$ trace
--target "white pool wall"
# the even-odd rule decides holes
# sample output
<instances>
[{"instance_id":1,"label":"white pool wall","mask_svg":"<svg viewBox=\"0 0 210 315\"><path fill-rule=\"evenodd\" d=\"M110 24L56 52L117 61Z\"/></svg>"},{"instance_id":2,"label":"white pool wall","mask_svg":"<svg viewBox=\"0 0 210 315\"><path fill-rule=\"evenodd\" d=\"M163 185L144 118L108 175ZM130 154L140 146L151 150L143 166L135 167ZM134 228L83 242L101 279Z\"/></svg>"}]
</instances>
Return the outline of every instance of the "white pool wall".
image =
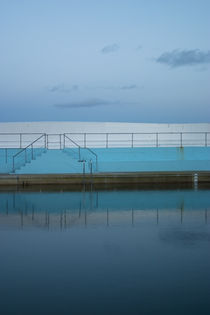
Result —
<instances>
[{"instance_id":1,"label":"white pool wall","mask_svg":"<svg viewBox=\"0 0 210 315\"><path fill-rule=\"evenodd\" d=\"M210 132L210 123L178 124L162 124L140 123L105 122L63 122L50 121L46 122L14 122L0 123L0 147L21 147L23 148L39 137L39 135L30 135L30 133L35 133L58 134L58 136L48 136L48 149L59 148L64 146L64 138L59 136L60 134L69 133L69 137L81 146L84 146L92 148L97 147L106 147L108 142L108 147L128 147L133 145L136 146L156 146L156 133L169 133L164 135L158 135L158 145L163 146L173 145L176 146L180 146L180 133L193 133L195 134L185 134L183 137L183 144L189 145L193 144L202 146L206 143L210 146L210 133L208 135L206 142L205 134ZM139 135L136 133L153 133L153 135ZM35 144L40 146L41 140L44 143L43 138ZM17 135L4 135L7 133L17 133ZM74 146L71 142L67 140L67 145ZM22 137L20 146L20 133L25 134ZM103 135L92 135L89 133L100 133ZM175 135L170 135L170 133L178 133ZM84 132L88 135L84 137ZM199 135L195 133L203 133ZM133 132L135 135L131 136Z\"/></svg>"},{"instance_id":2,"label":"white pool wall","mask_svg":"<svg viewBox=\"0 0 210 315\"><path fill-rule=\"evenodd\" d=\"M210 132L210 123L204 123L182 124L165 124L143 123L133 123L111 122L63 122L49 121L45 122L43 121L41 122L14 122L0 123L0 133L65 133L88 133L92 132L95 133L99 132L104 133L113 133L117 132L121 133L154 132Z\"/></svg>"}]
</instances>

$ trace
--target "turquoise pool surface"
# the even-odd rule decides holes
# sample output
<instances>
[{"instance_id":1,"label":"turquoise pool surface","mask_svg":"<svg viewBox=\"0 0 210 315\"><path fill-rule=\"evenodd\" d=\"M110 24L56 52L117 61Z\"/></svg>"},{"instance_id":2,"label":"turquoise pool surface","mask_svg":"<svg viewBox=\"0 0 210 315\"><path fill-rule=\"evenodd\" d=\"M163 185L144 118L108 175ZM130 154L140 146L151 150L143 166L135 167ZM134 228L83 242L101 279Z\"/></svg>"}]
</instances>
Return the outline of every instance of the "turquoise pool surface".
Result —
<instances>
[{"instance_id":1,"label":"turquoise pool surface","mask_svg":"<svg viewBox=\"0 0 210 315\"><path fill-rule=\"evenodd\" d=\"M49 150L41 149L29 149L18 154L18 149L0 149L0 173L10 173L14 172L17 174L33 174L82 173L84 169L83 161L85 161L85 172L90 174L91 170L95 172L139 172L178 171L210 171L210 147L187 147L183 148L169 147L161 147L159 148L107 148L103 149L91 148L92 152L86 149L72 149L59 150L53 149Z\"/></svg>"}]
</instances>

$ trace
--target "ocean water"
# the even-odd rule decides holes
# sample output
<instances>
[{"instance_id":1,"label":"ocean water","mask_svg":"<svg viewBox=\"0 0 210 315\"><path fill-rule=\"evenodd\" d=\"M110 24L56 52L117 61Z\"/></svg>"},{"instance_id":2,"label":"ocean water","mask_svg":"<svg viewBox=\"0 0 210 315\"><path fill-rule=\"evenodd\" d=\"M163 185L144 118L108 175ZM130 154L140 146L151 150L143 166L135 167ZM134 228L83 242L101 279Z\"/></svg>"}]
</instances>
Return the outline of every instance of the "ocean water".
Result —
<instances>
[{"instance_id":1,"label":"ocean water","mask_svg":"<svg viewBox=\"0 0 210 315\"><path fill-rule=\"evenodd\" d=\"M0 315L12 314L115 314L163 314L172 315L189 314L210 315L210 189L160 189L156 189L70 191L66 189L54 191L45 190L0 191Z\"/></svg>"}]
</instances>

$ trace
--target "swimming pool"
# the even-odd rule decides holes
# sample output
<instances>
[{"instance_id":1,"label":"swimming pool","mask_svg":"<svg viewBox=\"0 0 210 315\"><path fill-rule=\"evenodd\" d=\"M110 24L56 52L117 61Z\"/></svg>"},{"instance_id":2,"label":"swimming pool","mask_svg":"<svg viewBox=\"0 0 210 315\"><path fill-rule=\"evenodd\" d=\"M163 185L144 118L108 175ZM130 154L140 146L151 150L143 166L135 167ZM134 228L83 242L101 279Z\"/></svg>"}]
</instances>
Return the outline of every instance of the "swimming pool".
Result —
<instances>
[{"instance_id":1,"label":"swimming pool","mask_svg":"<svg viewBox=\"0 0 210 315\"><path fill-rule=\"evenodd\" d=\"M66 188L51 190L41 187L34 190L0 191L0 246L1 250L0 287L0 310L2 314L134 314L210 314L210 274L209 270L210 254L209 248L210 240L210 197L209 188L195 190L182 188L168 189L114 190L70 191Z\"/></svg>"}]
</instances>

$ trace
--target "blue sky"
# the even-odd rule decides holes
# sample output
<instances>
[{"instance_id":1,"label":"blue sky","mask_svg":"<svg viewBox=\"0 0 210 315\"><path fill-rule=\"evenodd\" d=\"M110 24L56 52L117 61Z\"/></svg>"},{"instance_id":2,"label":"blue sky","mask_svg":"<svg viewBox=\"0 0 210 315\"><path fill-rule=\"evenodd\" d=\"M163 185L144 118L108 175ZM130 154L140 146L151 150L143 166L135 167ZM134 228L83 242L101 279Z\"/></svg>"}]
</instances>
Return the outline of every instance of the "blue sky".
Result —
<instances>
[{"instance_id":1,"label":"blue sky","mask_svg":"<svg viewBox=\"0 0 210 315\"><path fill-rule=\"evenodd\" d=\"M42 120L79 121L109 121L185 123L183 122L209 122L210 112L210 17L210 0L204 0L84 0L0 0L0 121L38 121Z\"/></svg>"}]
</instances>

